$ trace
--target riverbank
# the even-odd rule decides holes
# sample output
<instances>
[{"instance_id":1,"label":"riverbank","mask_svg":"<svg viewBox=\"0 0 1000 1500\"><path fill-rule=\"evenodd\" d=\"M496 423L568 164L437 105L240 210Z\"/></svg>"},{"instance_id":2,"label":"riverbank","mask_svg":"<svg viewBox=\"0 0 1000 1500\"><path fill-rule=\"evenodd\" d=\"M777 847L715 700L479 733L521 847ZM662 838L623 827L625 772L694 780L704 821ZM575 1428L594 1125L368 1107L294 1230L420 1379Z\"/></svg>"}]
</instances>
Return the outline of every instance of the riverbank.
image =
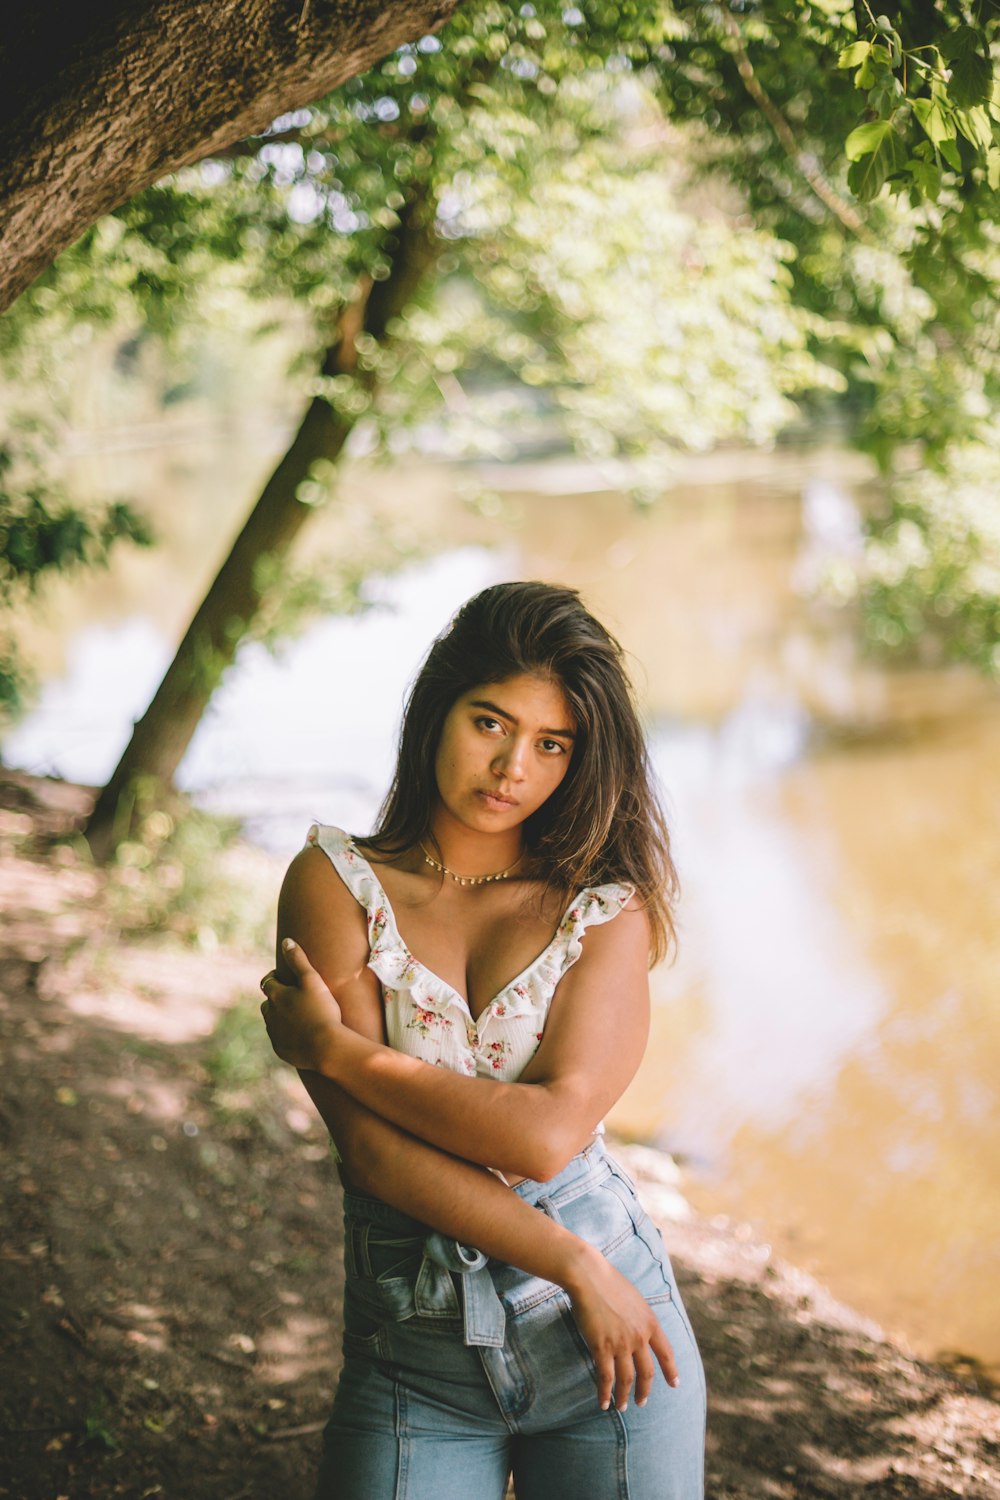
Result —
<instances>
[{"instance_id":1,"label":"riverbank","mask_svg":"<svg viewBox=\"0 0 1000 1500\"><path fill-rule=\"evenodd\" d=\"M85 788L0 773L0 1034L4 1058L0 1121L5 1231L0 1262L0 1495L26 1500L167 1497L171 1500L248 1500L308 1494L322 1424L336 1378L340 1292L339 1190L323 1135L292 1072L269 1062L257 1016L257 983L267 948L235 943L215 919L219 891L193 888L170 847L151 869L140 852L112 881L92 868L71 834L89 802ZM683 1189L662 1157L626 1146L620 1150L664 1231L704 1354L711 1395L707 1493L715 1500L964 1495L976 1500L1000 1494L1000 1405L940 1367L915 1360L795 1268L776 1260L745 1226L683 1215ZM235 846L217 851L227 877L273 894L274 875L254 852ZM142 933L137 913L155 894L159 933Z\"/></svg>"}]
</instances>

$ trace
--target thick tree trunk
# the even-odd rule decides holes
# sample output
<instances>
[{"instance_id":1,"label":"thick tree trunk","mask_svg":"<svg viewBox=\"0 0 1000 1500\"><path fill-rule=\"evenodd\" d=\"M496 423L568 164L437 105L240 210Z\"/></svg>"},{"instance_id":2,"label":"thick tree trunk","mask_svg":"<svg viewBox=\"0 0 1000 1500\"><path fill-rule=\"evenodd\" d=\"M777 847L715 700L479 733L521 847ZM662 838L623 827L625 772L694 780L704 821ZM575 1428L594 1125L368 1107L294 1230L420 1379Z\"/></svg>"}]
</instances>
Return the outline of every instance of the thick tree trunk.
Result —
<instances>
[{"instance_id":1,"label":"thick tree trunk","mask_svg":"<svg viewBox=\"0 0 1000 1500\"><path fill-rule=\"evenodd\" d=\"M276 116L311 102L400 45L439 26L453 11L458 0L197 0L155 0L138 5L131 0L52 0L44 6L24 5L8 8L0 36L0 311L5 307L67 246L95 220L170 171L265 129Z\"/></svg>"},{"instance_id":2,"label":"thick tree trunk","mask_svg":"<svg viewBox=\"0 0 1000 1500\"><path fill-rule=\"evenodd\" d=\"M99 796L84 833L96 860L106 861L131 830L138 789L145 783L154 795L169 786L212 695L246 635L263 597L260 561L283 559L313 509L296 495L317 459L335 460L341 453L355 421L339 415L319 396L312 401L291 444L265 486L239 536L196 613L146 713L135 725L133 735L112 777ZM420 206L403 215L389 278L362 286L355 300L340 312L336 338L326 353L321 372L327 376L351 374L371 387L374 379L358 369L356 341L362 331L383 342L388 322L408 304L435 257L433 233L423 222Z\"/></svg>"}]
</instances>

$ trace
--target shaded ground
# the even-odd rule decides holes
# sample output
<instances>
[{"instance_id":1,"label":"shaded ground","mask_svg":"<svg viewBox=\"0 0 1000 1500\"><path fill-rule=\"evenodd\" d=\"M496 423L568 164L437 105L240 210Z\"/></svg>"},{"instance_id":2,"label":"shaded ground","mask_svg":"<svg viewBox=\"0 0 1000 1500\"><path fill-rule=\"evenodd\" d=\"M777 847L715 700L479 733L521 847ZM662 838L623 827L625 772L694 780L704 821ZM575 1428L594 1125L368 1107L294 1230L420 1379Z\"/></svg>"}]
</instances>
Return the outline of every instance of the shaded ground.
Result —
<instances>
[{"instance_id":1,"label":"shaded ground","mask_svg":"<svg viewBox=\"0 0 1000 1500\"><path fill-rule=\"evenodd\" d=\"M79 788L11 775L0 778L0 1046L0 1176L5 1206L0 1261L0 1495L36 1500L163 1496L173 1500L255 1500L308 1497L320 1430L336 1379L340 1288L339 1189L323 1137L290 1070L268 1071L257 1018L257 981L267 950L242 957L203 938L200 952L174 938L124 939L106 883L64 837L88 804ZM775 1262L742 1226L694 1220L663 1223L707 1367L711 1401L707 1491L712 1498L1000 1496L1000 1405L936 1366L912 1360L795 1269ZM624 1147L652 1210L670 1211L677 1201L662 1157Z\"/></svg>"}]
</instances>

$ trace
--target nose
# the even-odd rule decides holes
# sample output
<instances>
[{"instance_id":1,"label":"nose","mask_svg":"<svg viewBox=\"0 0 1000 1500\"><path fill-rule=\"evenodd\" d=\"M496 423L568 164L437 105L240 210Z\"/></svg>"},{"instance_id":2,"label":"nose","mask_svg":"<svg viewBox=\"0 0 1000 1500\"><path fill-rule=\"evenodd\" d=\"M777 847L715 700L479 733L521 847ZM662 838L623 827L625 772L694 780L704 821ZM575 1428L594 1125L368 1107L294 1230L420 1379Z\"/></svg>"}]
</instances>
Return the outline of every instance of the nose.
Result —
<instances>
[{"instance_id":1,"label":"nose","mask_svg":"<svg viewBox=\"0 0 1000 1500\"><path fill-rule=\"evenodd\" d=\"M511 736L498 752L492 763L492 769L498 778L517 782L524 781L527 769L528 746L520 741L517 737Z\"/></svg>"}]
</instances>

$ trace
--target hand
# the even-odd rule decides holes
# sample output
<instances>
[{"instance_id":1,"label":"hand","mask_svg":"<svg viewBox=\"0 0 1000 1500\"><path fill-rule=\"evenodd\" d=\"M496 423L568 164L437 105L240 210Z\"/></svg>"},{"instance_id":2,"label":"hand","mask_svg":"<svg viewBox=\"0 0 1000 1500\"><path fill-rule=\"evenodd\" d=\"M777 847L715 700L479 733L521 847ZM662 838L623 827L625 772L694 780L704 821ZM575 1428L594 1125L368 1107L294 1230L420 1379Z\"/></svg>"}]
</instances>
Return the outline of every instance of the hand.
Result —
<instances>
[{"instance_id":1,"label":"hand","mask_svg":"<svg viewBox=\"0 0 1000 1500\"><path fill-rule=\"evenodd\" d=\"M335 1042L337 1029L342 1023L340 1008L331 992L300 946L287 937L282 944L283 959L293 975L293 983L287 985L281 982L273 970L263 977L260 986L265 996L260 1008L274 1052L283 1060L300 1069L322 1071L323 1060Z\"/></svg>"},{"instance_id":2,"label":"hand","mask_svg":"<svg viewBox=\"0 0 1000 1500\"><path fill-rule=\"evenodd\" d=\"M574 1316L596 1364L599 1405L606 1410L610 1406L613 1392L616 1410L625 1411L634 1381L636 1404L645 1405L655 1377L654 1355L671 1387L680 1383L672 1347L653 1311L641 1293L594 1248L587 1246L582 1271L570 1277L566 1288L570 1294Z\"/></svg>"}]
</instances>

